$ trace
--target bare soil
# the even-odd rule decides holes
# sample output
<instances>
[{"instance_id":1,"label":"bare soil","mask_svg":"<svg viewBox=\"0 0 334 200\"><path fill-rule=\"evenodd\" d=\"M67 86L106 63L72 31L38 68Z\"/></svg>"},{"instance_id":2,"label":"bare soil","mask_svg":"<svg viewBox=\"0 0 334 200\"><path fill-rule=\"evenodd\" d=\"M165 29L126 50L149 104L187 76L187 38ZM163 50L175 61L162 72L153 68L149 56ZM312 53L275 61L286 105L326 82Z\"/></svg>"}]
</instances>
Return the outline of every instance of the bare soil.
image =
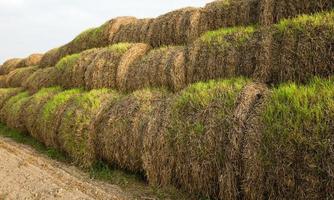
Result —
<instances>
[{"instance_id":1,"label":"bare soil","mask_svg":"<svg viewBox=\"0 0 334 200\"><path fill-rule=\"evenodd\" d=\"M73 167L53 160L51 160L44 156L39 154L31 148L22 144L18 144L8 139L0 137L0 200L6 199L23 199L27 200L32 199L109 199L117 200L126 199L132 199L128 195L123 192L119 187L90 179L88 175Z\"/></svg>"}]
</instances>

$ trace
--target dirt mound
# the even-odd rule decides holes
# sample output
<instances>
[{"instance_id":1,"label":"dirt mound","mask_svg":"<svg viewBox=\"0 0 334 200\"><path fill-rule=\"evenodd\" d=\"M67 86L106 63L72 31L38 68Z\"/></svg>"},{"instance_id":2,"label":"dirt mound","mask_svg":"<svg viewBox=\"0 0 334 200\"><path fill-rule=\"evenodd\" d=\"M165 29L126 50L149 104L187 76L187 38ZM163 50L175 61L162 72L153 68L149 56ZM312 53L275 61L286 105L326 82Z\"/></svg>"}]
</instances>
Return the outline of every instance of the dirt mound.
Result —
<instances>
[{"instance_id":1,"label":"dirt mound","mask_svg":"<svg viewBox=\"0 0 334 200\"><path fill-rule=\"evenodd\" d=\"M23 119L23 107L30 97L28 93L29 92L21 92L7 100L1 110L0 114L1 118L1 122L5 123L8 127L19 130L23 132L27 132Z\"/></svg>"},{"instance_id":2,"label":"dirt mound","mask_svg":"<svg viewBox=\"0 0 334 200\"><path fill-rule=\"evenodd\" d=\"M141 157L143 150L143 139L146 132L149 117L156 102L162 98L163 94L159 91L141 90L122 98L116 102L112 102L111 105L106 106L104 110L99 114L94 124L98 154L102 159L107 161L120 167L135 172L142 172L143 170Z\"/></svg>"},{"instance_id":3,"label":"dirt mound","mask_svg":"<svg viewBox=\"0 0 334 200\"><path fill-rule=\"evenodd\" d=\"M113 92L106 89L102 89L98 90L94 90L87 92L75 97L69 101L61 117L62 117L60 125L58 131L58 138L61 150L67 153L76 163L82 167L90 167L96 159L95 155L94 136L92 136L93 132L90 128L91 127L96 115L106 102L110 101L111 98L115 98L117 95Z\"/></svg>"},{"instance_id":4,"label":"dirt mound","mask_svg":"<svg viewBox=\"0 0 334 200\"><path fill-rule=\"evenodd\" d=\"M183 47L162 47L164 48L155 49L151 51L140 60L139 60L129 68L126 78L123 78L125 85L123 91L132 91L148 87L162 87L167 88L173 91L177 91L185 87L186 83L185 76L186 75L185 68L185 51Z\"/></svg>"},{"instance_id":5,"label":"dirt mound","mask_svg":"<svg viewBox=\"0 0 334 200\"><path fill-rule=\"evenodd\" d=\"M32 93L36 93L38 91L43 88L47 88L49 87L58 85L58 83L61 77L61 73L60 72L57 68L53 67L49 67L47 68L39 69L36 71L26 79L27 80L23 82L22 86L32 94Z\"/></svg>"},{"instance_id":6,"label":"dirt mound","mask_svg":"<svg viewBox=\"0 0 334 200\"><path fill-rule=\"evenodd\" d=\"M24 82L28 79L28 77L36 71L38 70L38 67L32 66L34 67L31 67L19 68L12 71L7 75L7 86L10 87L22 87Z\"/></svg>"},{"instance_id":7,"label":"dirt mound","mask_svg":"<svg viewBox=\"0 0 334 200\"><path fill-rule=\"evenodd\" d=\"M42 142L49 147L53 147L54 148L59 149L60 145L58 139L58 132L60 124L63 114L70 99L82 93L81 89L71 89L73 90L68 90L57 94L46 103L42 108L37 118L36 123L37 128L40 138L36 138Z\"/></svg>"}]
</instances>

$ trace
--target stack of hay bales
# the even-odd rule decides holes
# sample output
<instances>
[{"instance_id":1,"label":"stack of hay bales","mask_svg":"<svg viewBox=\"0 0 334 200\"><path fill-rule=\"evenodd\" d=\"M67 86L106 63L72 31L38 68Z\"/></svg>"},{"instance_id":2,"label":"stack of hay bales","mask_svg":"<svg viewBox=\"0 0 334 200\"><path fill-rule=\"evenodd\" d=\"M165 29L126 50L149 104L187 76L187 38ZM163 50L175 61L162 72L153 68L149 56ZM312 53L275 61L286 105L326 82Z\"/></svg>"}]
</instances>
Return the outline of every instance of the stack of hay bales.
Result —
<instances>
[{"instance_id":1,"label":"stack of hay bales","mask_svg":"<svg viewBox=\"0 0 334 200\"><path fill-rule=\"evenodd\" d=\"M149 119L152 111L158 102L162 100L165 94L163 92L156 90L139 90L114 102L109 103L98 115L94 123L94 133L96 136L96 142L97 153L101 159L108 161L109 163L134 172L143 172L142 160L141 158L143 151L143 140L145 136Z\"/></svg>"},{"instance_id":2,"label":"stack of hay bales","mask_svg":"<svg viewBox=\"0 0 334 200\"><path fill-rule=\"evenodd\" d=\"M33 54L29 56L28 57L21 60L17 65L18 68L23 67L34 66L38 66L40 63L41 59L43 56L43 54Z\"/></svg>"},{"instance_id":3,"label":"stack of hay bales","mask_svg":"<svg viewBox=\"0 0 334 200\"><path fill-rule=\"evenodd\" d=\"M140 60L132 65L128 70L127 76L124 78L125 86L120 88L123 91L132 91L148 87L160 87L167 88L173 91L178 91L186 86L186 81L185 74L186 76L185 67L185 51L184 47L172 46L170 47L164 47L157 49L151 51Z\"/></svg>"},{"instance_id":4,"label":"stack of hay bales","mask_svg":"<svg viewBox=\"0 0 334 200\"><path fill-rule=\"evenodd\" d=\"M216 31L208 32L191 45L188 50L187 57L186 71L187 83L192 83L200 81L206 81L212 79L228 78L242 75L248 77L252 75L256 64L255 61L256 44L254 40L255 28L253 27L234 27L236 28L221 29Z\"/></svg>"},{"instance_id":5,"label":"stack of hay bales","mask_svg":"<svg viewBox=\"0 0 334 200\"><path fill-rule=\"evenodd\" d=\"M28 92L21 92L14 96L12 97L6 101L0 112L1 121L7 125L8 127L19 130L23 132L27 132L23 119L23 109L25 104L29 99L30 97Z\"/></svg>"},{"instance_id":6,"label":"stack of hay bales","mask_svg":"<svg viewBox=\"0 0 334 200\"><path fill-rule=\"evenodd\" d=\"M334 160L333 144L334 134L334 84L333 79L315 79L308 84L303 86L298 86L294 84L284 84L272 90L270 96L264 105L254 113L254 120L250 120L246 127L248 137L247 140L249 144L243 153L244 166L243 181L244 195L246 199L264 199L268 198L289 199L330 199L334 198L334 178L333 174Z\"/></svg>"},{"instance_id":7,"label":"stack of hay bales","mask_svg":"<svg viewBox=\"0 0 334 200\"><path fill-rule=\"evenodd\" d=\"M238 164L240 147L235 144L242 142L243 133L241 129L244 123L247 119L247 114L254 104L265 90L262 86L249 86L244 90L251 90L245 95L241 90L249 82L241 78L221 81L211 81L207 83L199 83L192 85L167 101L154 111L148 127L148 132L144 138L144 152L143 156L144 168L150 183L156 185L167 185L172 184L183 188L191 193L201 194L207 197L211 197L217 199L235 199L239 197L238 182L240 173Z\"/></svg>"},{"instance_id":8,"label":"stack of hay bales","mask_svg":"<svg viewBox=\"0 0 334 200\"><path fill-rule=\"evenodd\" d=\"M40 89L58 85L58 83L61 77L61 73L60 72L57 68L53 67L49 67L47 68L43 68L39 69L32 74L23 82L22 86L31 93L35 93L40 90Z\"/></svg>"},{"instance_id":9,"label":"stack of hay bales","mask_svg":"<svg viewBox=\"0 0 334 200\"><path fill-rule=\"evenodd\" d=\"M82 167L90 167L96 159L94 142L95 136L93 135L94 131L92 131L91 127L96 115L105 104L109 103L118 99L118 94L112 91L105 89L101 89L99 90L94 90L87 92L75 97L68 102L66 107L62 115L62 119L59 127L58 134L58 138L61 150L67 153L72 159L77 164Z\"/></svg>"},{"instance_id":10,"label":"stack of hay bales","mask_svg":"<svg viewBox=\"0 0 334 200\"><path fill-rule=\"evenodd\" d=\"M12 71L7 75L7 86L10 87L19 87L23 86L23 84L28 78L28 77L36 71L38 70L38 67L36 66L31 66L33 67L29 67L19 68Z\"/></svg>"},{"instance_id":11,"label":"stack of hay bales","mask_svg":"<svg viewBox=\"0 0 334 200\"><path fill-rule=\"evenodd\" d=\"M41 110L45 104L57 94L61 92L61 88L59 87L54 87L52 88L43 88L33 95L31 97L25 104L23 108L23 118L25 126L32 137L37 138L35 139L40 139L41 137L40 135L42 134L38 128L37 123L38 118L40 114Z\"/></svg>"},{"instance_id":12,"label":"stack of hay bales","mask_svg":"<svg viewBox=\"0 0 334 200\"><path fill-rule=\"evenodd\" d=\"M89 29L80 34L73 40L67 44L58 48L51 50L45 54L42 58L41 63L40 62L41 67L51 67L56 65L59 60L69 55L79 53L85 50L91 49L93 48L104 47L109 45L113 39L114 35L119 29L121 25L125 25L129 23L135 22L136 18L132 17L120 17L111 20L99 27Z\"/></svg>"},{"instance_id":13,"label":"stack of hay bales","mask_svg":"<svg viewBox=\"0 0 334 200\"><path fill-rule=\"evenodd\" d=\"M63 114L66 108L66 106L70 99L81 94L83 90L77 89L71 89L73 90L68 90L59 93L52 97L42 108L37 117L36 124L38 132L38 136L36 138L42 142L47 146L59 149L60 145L58 139L58 131Z\"/></svg>"}]
</instances>

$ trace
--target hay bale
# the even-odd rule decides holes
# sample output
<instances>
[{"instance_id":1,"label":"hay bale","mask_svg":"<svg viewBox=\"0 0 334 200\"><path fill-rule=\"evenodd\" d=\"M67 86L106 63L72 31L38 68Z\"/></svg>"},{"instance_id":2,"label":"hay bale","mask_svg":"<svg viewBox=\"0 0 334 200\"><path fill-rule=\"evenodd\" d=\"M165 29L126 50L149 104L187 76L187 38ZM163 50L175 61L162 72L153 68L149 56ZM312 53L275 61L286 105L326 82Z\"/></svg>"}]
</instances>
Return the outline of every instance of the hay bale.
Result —
<instances>
[{"instance_id":1,"label":"hay bale","mask_svg":"<svg viewBox=\"0 0 334 200\"><path fill-rule=\"evenodd\" d=\"M264 99L267 95L267 89L265 85L256 83L248 83L242 90L238 97L236 102L236 106L234 110L231 118L229 119L232 123L233 128L229 130L226 140L224 143L224 162L221 169L221 174L219 178L219 186L220 190L219 195L219 199L242 199L243 193L241 186L244 180L242 176L243 168L242 152L245 150L245 146L248 142L249 135L245 133L245 128L251 117L253 112L257 109L258 105L262 103Z\"/></svg>"},{"instance_id":2,"label":"hay bale","mask_svg":"<svg viewBox=\"0 0 334 200\"><path fill-rule=\"evenodd\" d=\"M29 56L28 57L21 60L17 65L18 68L32 66L37 66L39 65L41 60L43 56L43 54L33 54Z\"/></svg>"},{"instance_id":3,"label":"hay bale","mask_svg":"<svg viewBox=\"0 0 334 200\"><path fill-rule=\"evenodd\" d=\"M73 73L73 69L76 64L80 58L82 56L79 54L73 54L63 58L59 61L55 67L59 72L61 75L59 79L59 84L64 88L72 88L72 86L74 86L73 80L73 76L75 76Z\"/></svg>"},{"instance_id":4,"label":"hay bale","mask_svg":"<svg viewBox=\"0 0 334 200\"><path fill-rule=\"evenodd\" d=\"M132 91L148 87L162 87L167 88L173 91L177 91L185 87L186 83L185 76L186 75L185 68L185 52L184 47L179 47L164 47L157 49L151 51L140 60L139 60L129 68L125 78L121 78L124 82L124 88L119 88L123 91Z\"/></svg>"},{"instance_id":5,"label":"hay bale","mask_svg":"<svg viewBox=\"0 0 334 200\"><path fill-rule=\"evenodd\" d=\"M16 129L22 132L26 132L27 131L23 120L23 115L22 113L24 104L28 101L30 97L28 93L29 92L20 92L15 96L11 97L4 105L1 110L0 117L1 115L1 121L3 122L9 127L13 129Z\"/></svg>"},{"instance_id":6,"label":"hay bale","mask_svg":"<svg viewBox=\"0 0 334 200\"><path fill-rule=\"evenodd\" d=\"M143 172L142 160L141 158L143 150L143 139L146 133L148 121L152 110L156 104L154 104L163 98L164 93L156 90L141 90L124 97L108 106L99 114L94 123L94 131L96 135L97 152L100 158L123 169L124 169L134 172Z\"/></svg>"},{"instance_id":7,"label":"hay bale","mask_svg":"<svg viewBox=\"0 0 334 200\"><path fill-rule=\"evenodd\" d=\"M47 52L43 55L41 59L39 67L40 66L42 68L50 67L54 67L61 58L65 56L63 54L62 52L66 50L66 48L62 46L62 47L52 49Z\"/></svg>"},{"instance_id":8,"label":"hay bale","mask_svg":"<svg viewBox=\"0 0 334 200\"><path fill-rule=\"evenodd\" d=\"M4 62L1 67L0 70L0 75L4 75L8 74L15 69L16 69L17 65L21 62L21 59L17 58L13 58L15 59L10 59Z\"/></svg>"},{"instance_id":9,"label":"hay bale","mask_svg":"<svg viewBox=\"0 0 334 200\"><path fill-rule=\"evenodd\" d=\"M60 72L57 68L53 67L47 67L49 68L45 68L39 69L29 76L26 81L23 82L23 87L27 90L32 94L37 92L38 91L43 88L46 88L58 85L59 81L61 77L61 73Z\"/></svg>"},{"instance_id":10,"label":"hay bale","mask_svg":"<svg viewBox=\"0 0 334 200\"><path fill-rule=\"evenodd\" d=\"M248 77L252 75L256 64L255 61L256 44L253 38L255 31L254 27L237 27L233 28L225 28L215 31L208 32L200 38L189 47L187 55L186 74L188 84L200 81L204 81L212 79L229 78L242 75Z\"/></svg>"},{"instance_id":11,"label":"hay bale","mask_svg":"<svg viewBox=\"0 0 334 200\"><path fill-rule=\"evenodd\" d=\"M57 94L62 91L60 87L53 87L51 88L44 88L40 90L29 98L29 99L24 105L22 109L23 109L23 119L25 126L30 134L31 136L40 141L42 141L42 135L45 133L38 129L38 125L37 121L39 117L41 110L46 103Z\"/></svg>"},{"instance_id":12,"label":"hay bale","mask_svg":"<svg viewBox=\"0 0 334 200\"><path fill-rule=\"evenodd\" d=\"M36 121L37 125L37 129L41 136L40 141L44 143L46 146L55 148L59 149L60 145L58 139L58 132L60 124L63 114L70 99L81 94L82 91L79 89L71 89L73 90L68 90L59 93L54 96L44 105L39 114Z\"/></svg>"},{"instance_id":13,"label":"hay bale","mask_svg":"<svg viewBox=\"0 0 334 200\"><path fill-rule=\"evenodd\" d=\"M112 43L114 44L127 42L132 43L151 43L148 41L150 41L148 37L149 28L153 22L154 20L155 19L148 18L146 19L139 19L131 23L130 23L120 26L119 31L115 32Z\"/></svg>"},{"instance_id":14,"label":"hay bale","mask_svg":"<svg viewBox=\"0 0 334 200\"><path fill-rule=\"evenodd\" d=\"M116 89L118 84L122 84L124 80L124 74L126 74L127 70L132 63L139 59L151 48L147 44L142 44L120 43L115 45L101 49L97 53L94 60L87 67L85 74L85 84L87 89L109 88Z\"/></svg>"},{"instance_id":15,"label":"hay bale","mask_svg":"<svg viewBox=\"0 0 334 200\"><path fill-rule=\"evenodd\" d=\"M200 18L201 13L199 9L188 7L190 8L185 8L173 11L158 17L150 24L149 30L147 38L150 44L154 47L160 47L166 45L181 45L191 41L195 38L199 36L198 25Z\"/></svg>"},{"instance_id":16,"label":"hay bale","mask_svg":"<svg viewBox=\"0 0 334 200\"><path fill-rule=\"evenodd\" d=\"M7 75L0 75L0 88L7 88L8 87L7 84Z\"/></svg>"},{"instance_id":17,"label":"hay bale","mask_svg":"<svg viewBox=\"0 0 334 200\"><path fill-rule=\"evenodd\" d=\"M254 136L251 144L245 153L245 179L244 184L245 192L245 198L250 199L257 199L261 197L284 199L333 199L334 189L333 169L334 165L333 145L334 109L334 84L333 80L316 79L306 86L298 86L294 84L285 84L273 89L270 96L263 107L256 115L260 122L261 126L254 127L249 124L250 134ZM257 132L255 135L251 132Z\"/></svg>"},{"instance_id":18,"label":"hay bale","mask_svg":"<svg viewBox=\"0 0 334 200\"><path fill-rule=\"evenodd\" d=\"M2 109L4 105L8 100L9 99L14 96L15 96L20 92L23 90L20 88L0 88L0 110ZM3 119L4 119L4 118L0 118ZM1 114L0 116L1 117Z\"/></svg>"},{"instance_id":19,"label":"hay bale","mask_svg":"<svg viewBox=\"0 0 334 200\"><path fill-rule=\"evenodd\" d=\"M270 0L260 0L260 19L259 21L261 25L268 25L278 23L281 19L286 18L290 18L295 17L302 14L313 14L318 12L332 10L334 7L334 2L331 0L282 0L278 1Z\"/></svg>"},{"instance_id":20,"label":"hay bale","mask_svg":"<svg viewBox=\"0 0 334 200\"><path fill-rule=\"evenodd\" d=\"M144 159L146 173L151 183L166 184L172 184L194 194L200 194L206 197L219 198L219 180L222 173L231 173L222 171L226 154L229 153L224 144L228 143L230 130L233 128L232 115L236 105L238 94L247 82L242 79L233 79L222 81L211 81L207 83L198 83L190 86L168 101L167 109L157 110L157 114L162 113L161 118L153 114L149 130L154 132L149 132L144 140L146 149L143 157Z\"/></svg>"},{"instance_id":21,"label":"hay bale","mask_svg":"<svg viewBox=\"0 0 334 200\"><path fill-rule=\"evenodd\" d=\"M68 154L72 159L75 163L82 167L86 168L91 166L96 159L95 156L94 136L92 134L94 133L90 128L96 116L99 111L106 103L118 97L116 93L107 89L102 89L98 90L93 90L89 92L84 93L74 98L69 101L68 105L63 113L61 122L59 127L58 134L58 139L60 144L60 149Z\"/></svg>"},{"instance_id":22,"label":"hay bale","mask_svg":"<svg viewBox=\"0 0 334 200\"><path fill-rule=\"evenodd\" d=\"M334 11L322 13L309 16L301 16L293 19L281 21L279 24L273 26L272 31L271 62L269 72L270 76L268 82L271 83L279 83L289 81L293 81L301 83L307 83L313 76L328 77L334 73L334 53L333 49L334 39L333 35L334 29Z\"/></svg>"},{"instance_id":23,"label":"hay bale","mask_svg":"<svg viewBox=\"0 0 334 200\"><path fill-rule=\"evenodd\" d=\"M246 26L252 24L257 24L259 16L259 0L218 0L207 4L204 9L202 16L200 20L200 28L201 26L200 32L203 33L209 30L215 30L219 29L223 27Z\"/></svg>"},{"instance_id":24,"label":"hay bale","mask_svg":"<svg viewBox=\"0 0 334 200\"><path fill-rule=\"evenodd\" d=\"M10 72L7 77L7 83L8 87L19 87L23 86L23 84L29 77L32 74L39 69L38 68L37 66L32 66L34 67L30 67L20 68L16 69Z\"/></svg>"}]
</instances>

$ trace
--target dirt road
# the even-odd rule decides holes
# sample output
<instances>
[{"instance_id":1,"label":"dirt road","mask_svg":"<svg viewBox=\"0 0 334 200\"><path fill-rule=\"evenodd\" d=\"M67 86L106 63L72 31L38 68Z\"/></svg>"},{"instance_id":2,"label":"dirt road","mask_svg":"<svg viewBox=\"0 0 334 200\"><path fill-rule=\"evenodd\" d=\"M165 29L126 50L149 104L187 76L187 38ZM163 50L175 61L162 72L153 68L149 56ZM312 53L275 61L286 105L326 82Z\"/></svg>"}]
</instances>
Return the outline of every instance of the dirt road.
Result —
<instances>
[{"instance_id":1,"label":"dirt road","mask_svg":"<svg viewBox=\"0 0 334 200\"><path fill-rule=\"evenodd\" d=\"M23 199L67 199L113 199L117 200L122 199L129 199L122 191L121 189L116 186L90 180L89 177L75 168L49 159L37 153L32 149L26 146L15 143L8 139L0 137L0 200L7 199L11 200L12 199L18 200Z\"/></svg>"}]
</instances>

